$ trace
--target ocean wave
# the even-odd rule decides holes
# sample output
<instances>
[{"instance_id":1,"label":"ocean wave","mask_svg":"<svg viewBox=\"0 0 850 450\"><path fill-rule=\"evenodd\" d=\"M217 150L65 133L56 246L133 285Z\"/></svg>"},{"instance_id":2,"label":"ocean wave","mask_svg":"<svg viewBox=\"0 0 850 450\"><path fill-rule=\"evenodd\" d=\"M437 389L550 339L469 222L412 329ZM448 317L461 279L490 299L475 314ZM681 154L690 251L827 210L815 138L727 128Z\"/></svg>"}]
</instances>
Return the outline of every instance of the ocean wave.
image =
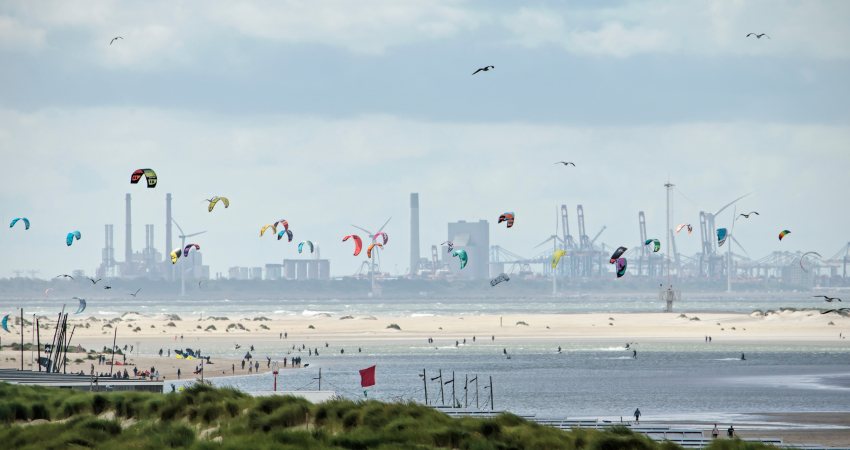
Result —
<instances>
[{"instance_id":1,"label":"ocean wave","mask_svg":"<svg viewBox=\"0 0 850 450\"><path fill-rule=\"evenodd\" d=\"M321 316L331 317L332 313L327 311L320 311L308 310L306 309L302 311L301 315L304 316L308 317Z\"/></svg>"}]
</instances>

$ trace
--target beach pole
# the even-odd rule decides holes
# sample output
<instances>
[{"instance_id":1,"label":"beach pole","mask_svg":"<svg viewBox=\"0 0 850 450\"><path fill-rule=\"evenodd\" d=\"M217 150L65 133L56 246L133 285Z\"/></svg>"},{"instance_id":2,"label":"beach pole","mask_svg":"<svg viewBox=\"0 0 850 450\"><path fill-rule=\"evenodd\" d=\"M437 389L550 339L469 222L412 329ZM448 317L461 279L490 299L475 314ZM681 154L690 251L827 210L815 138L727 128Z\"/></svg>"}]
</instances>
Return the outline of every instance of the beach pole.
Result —
<instances>
[{"instance_id":1,"label":"beach pole","mask_svg":"<svg viewBox=\"0 0 850 450\"><path fill-rule=\"evenodd\" d=\"M490 402L491 412L494 408L494 398L493 389L492 376L489 376L490 388Z\"/></svg>"},{"instance_id":2,"label":"beach pole","mask_svg":"<svg viewBox=\"0 0 850 450\"><path fill-rule=\"evenodd\" d=\"M438 377L440 381L440 385L441 389L440 388L441 398L441 405L444 406L444 387L442 373L442 369L439 369L439 375Z\"/></svg>"},{"instance_id":3,"label":"beach pole","mask_svg":"<svg viewBox=\"0 0 850 450\"><path fill-rule=\"evenodd\" d=\"M464 396L464 409L468 408L468 374L466 374L465 377Z\"/></svg>"},{"instance_id":4,"label":"beach pole","mask_svg":"<svg viewBox=\"0 0 850 450\"><path fill-rule=\"evenodd\" d=\"M478 380L478 376L476 373L475 380L476 395L475 397L476 405L476 409L480 408L479 407L479 395Z\"/></svg>"},{"instance_id":5,"label":"beach pole","mask_svg":"<svg viewBox=\"0 0 850 450\"><path fill-rule=\"evenodd\" d=\"M110 378L113 374L115 355L115 349L117 337L117 333L118 327L116 326L114 330L114 334L113 345L111 350L112 354L112 357L110 367Z\"/></svg>"},{"instance_id":6,"label":"beach pole","mask_svg":"<svg viewBox=\"0 0 850 450\"><path fill-rule=\"evenodd\" d=\"M36 318L36 330L37 348L37 352L38 360L37 358L38 371L41 372L41 366L40 362L41 358L40 347L40 331L38 318Z\"/></svg>"},{"instance_id":7,"label":"beach pole","mask_svg":"<svg viewBox=\"0 0 850 450\"><path fill-rule=\"evenodd\" d=\"M456 372L452 371L452 382L451 380L452 388L452 408L455 408L457 404L455 393L455 373Z\"/></svg>"},{"instance_id":8,"label":"beach pole","mask_svg":"<svg viewBox=\"0 0 850 450\"><path fill-rule=\"evenodd\" d=\"M318 385L318 389L321 391L322 372L322 371L321 367L320 369L319 367Z\"/></svg>"},{"instance_id":9,"label":"beach pole","mask_svg":"<svg viewBox=\"0 0 850 450\"><path fill-rule=\"evenodd\" d=\"M279 370L278 372L279 367L278 363L276 360L273 364L273 372L274 380L273 389L276 393L277 389L277 381Z\"/></svg>"},{"instance_id":10,"label":"beach pole","mask_svg":"<svg viewBox=\"0 0 850 450\"><path fill-rule=\"evenodd\" d=\"M71 341L76 328L75 324L71 332L65 345L65 349L63 357L63 373L64 375L67 364L66 359L67 355L67 351Z\"/></svg>"},{"instance_id":11,"label":"beach pole","mask_svg":"<svg viewBox=\"0 0 850 450\"><path fill-rule=\"evenodd\" d=\"M423 367L423 375L422 373L424 391L425 401L425 405L428 405L428 401L427 380L427 376L426 371Z\"/></svg>"},{"instance_id":12,"label":"beach pole","mask_svg":"<svg viewBox=\"0 0 850 450\"><path fill-rule=\"evenodd\" d=\"M21 371L25 370L24 369L24 321L23 308L20 309L21 313Z\"/></svg>"}]
</instances>

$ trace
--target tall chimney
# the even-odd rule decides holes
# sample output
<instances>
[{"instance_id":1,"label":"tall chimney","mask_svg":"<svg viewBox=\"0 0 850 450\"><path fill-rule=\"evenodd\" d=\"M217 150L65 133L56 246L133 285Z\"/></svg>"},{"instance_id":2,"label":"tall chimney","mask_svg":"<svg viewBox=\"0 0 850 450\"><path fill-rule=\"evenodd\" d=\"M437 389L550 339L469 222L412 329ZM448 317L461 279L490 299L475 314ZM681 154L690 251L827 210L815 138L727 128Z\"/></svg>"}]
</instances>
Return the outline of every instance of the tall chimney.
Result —
<instances>
[{"instance_id":1,"label":"tall chimney","mask_svg":"<svg viewBox=\"0 0 850 450\"><path fill-rule=\"evenodd\" d=\"M410 274L415 277L417 275L420 257L419 230L419 200L418 193L410 193L410 200L411 216L410 225Z\"/></svg>"},{"instance_id":2,"label":"tall chimney","mask_svg":"<svg viewBox=\"0 0 850 450\"><path fill-rule=\"evenodd\" d=\"M171 193L166 193L166 213L165 238L166 240L164 254L167 261L169 257L169 254L172 250L172 211L171 209L172 197Z\"/></svg>"},{"instance_id":3,"label":"tall chimney","mask_svg":"<svg viewBox=\"0 0 850 450\"><path fill-rule=\"evenodd\" d=\"M127 192L125 199L126 204L125 221L126 225L125 232L125 263L128 273L133 273L133 262L132 239L132 228L131 205L131 194Z\"/></svg>"}]
</instances>

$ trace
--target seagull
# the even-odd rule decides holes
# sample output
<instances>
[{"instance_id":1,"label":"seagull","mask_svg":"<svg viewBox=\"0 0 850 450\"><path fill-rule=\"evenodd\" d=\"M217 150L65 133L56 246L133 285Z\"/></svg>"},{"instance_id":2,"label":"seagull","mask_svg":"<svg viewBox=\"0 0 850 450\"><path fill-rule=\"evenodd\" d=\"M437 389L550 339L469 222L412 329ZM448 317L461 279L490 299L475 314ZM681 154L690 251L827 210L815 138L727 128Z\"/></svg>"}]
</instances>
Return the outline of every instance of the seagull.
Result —
<instances>
[{"instance_id":1,"label":"seagull","mask_svg":"<svg viewBox=\"0 0 850 450\"><path fill-rule=\"evenodd\" d=\"M751 211L751 212L744 214L739 214L739 218L741 216L748 219L750 216L751 215L761 215L756 211Z\"/></svg>"},{"instance_id":2,"label":"seagull","mask_svg":"<svg viewBox=\"0 0 850 450\"><path fill-rule=\"evenodd\" d=\"M100 278L96 280L92 278L88 278L92 283L93 285L102 280L101 278L100 280Z\"/></svg>"},{"instance_id":3,"label":"seagull","mask_svg":"<svg viewBox=\"0 0 850 450\"><path fill-rule=\"evenodd\" d=\"M571 162L564 161L560 161L553 164L556 164L554 165L560 164L564 164L562 165L567 166L571 165L574 167L575 167L575 163Z\"/></svg>"},{"instance_id":4,"label":"seagull","mask_svg":"<svg viewBox=\"0 0 850 450\"><path fill-rule=\"evenodd\" d=\"M489 69L494 69L494 66L490 65L482 68L477 69L472 75L474 75L478 73L483 71L485 72L491 70Z\"/></svg>"},{"instance_id":5,"label":"seagull","mask_svg":"<svg viewBox=\"0 0 850 450\"><path fill-rule=\"evenodd\" d=\"M761 39L762 37L766 37L769 39L770 39L770 35L769 37L766 33L759 33L761 34L753 33L749 33L745 36L747 37L754 36L758 39Z\"/></svg>"},{"instance_id":6,"label":"seagull","mask_svg":"<svg viewBox=\"0 0 850 450\"><path fill-rule=\"evenodd\" d=\"M829 297L825 295L819 295L817 296L813 296L813 298L823 298L826 302L830 302L830 303L835 300L838 300L840 303L842 300L841 298L833 297Z\"/></svg>"},{"instance_id":7,"label":"seagull","mask_svg":"<svg viewBox=\"0 0 850 450\"><path fill-rule=\"evenodd\" d=\"M104 286L104 289L112 289L112 287L110 286Z\"/></svg>"},{"instance_id":8,"label":"seagull","mask_svg":"<svg viewBox=\"0 0 850 450\"><path fill-rule=\"evenodd\" d=\"M130 293L128 294L132 296L132 297L136 297L139 292L140 292L141 288L137 289L134 293Z\"/></svg>"},{"instance_id":9,"label":"seagull","mask_svg":"<svg viewBox=\"0 0 850 450\"><path fill-rule=\"evenodd\" d=\"M111 46L113 42L119 39L123 40L123 37L119 36L115 36L117 37L112 38L109 44Z\"/></svg>"},{"instance_id":10,"label":"seagull","mask_svg":"<svg viewBox=\"0 0 850 450\"><path fill-rule=\"evenodd\" d=\"M69 278L73 280L75 278L72 276L67 274L63 274L55 277L53 278L61 278L59 277Z\"/></svg>"},{"instance_id":11,"label":"seagull","mask_svg":"<svg viewBox=\"0 0 850 450\"><path fill-rule=\"evenodd\" d=\"M844 312L850 312L850 308L840 308L836 309L831 309L823 311L821 314L827 314L833 312L841 313Z\"/></svg>"}]
</instances>

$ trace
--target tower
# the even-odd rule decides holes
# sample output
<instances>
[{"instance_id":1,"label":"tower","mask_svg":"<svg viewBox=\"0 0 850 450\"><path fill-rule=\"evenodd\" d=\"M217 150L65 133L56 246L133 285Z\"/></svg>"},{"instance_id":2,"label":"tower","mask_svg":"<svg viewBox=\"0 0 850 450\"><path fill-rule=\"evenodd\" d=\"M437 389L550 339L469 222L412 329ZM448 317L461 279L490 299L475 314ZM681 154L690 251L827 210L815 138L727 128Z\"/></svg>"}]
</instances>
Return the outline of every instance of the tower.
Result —
<instances>
[{"instance_id":1,"label":"tower","mask_svg":"<svg viewBox=\"0 0 850 450\"><path fill-rule=\"evenodd\" d=\"M418 275L418 268L420 257L419 226L419 198L418 193L411 193L410 198L410 275L414 277Z\"/></svg>"}]
</instances>

